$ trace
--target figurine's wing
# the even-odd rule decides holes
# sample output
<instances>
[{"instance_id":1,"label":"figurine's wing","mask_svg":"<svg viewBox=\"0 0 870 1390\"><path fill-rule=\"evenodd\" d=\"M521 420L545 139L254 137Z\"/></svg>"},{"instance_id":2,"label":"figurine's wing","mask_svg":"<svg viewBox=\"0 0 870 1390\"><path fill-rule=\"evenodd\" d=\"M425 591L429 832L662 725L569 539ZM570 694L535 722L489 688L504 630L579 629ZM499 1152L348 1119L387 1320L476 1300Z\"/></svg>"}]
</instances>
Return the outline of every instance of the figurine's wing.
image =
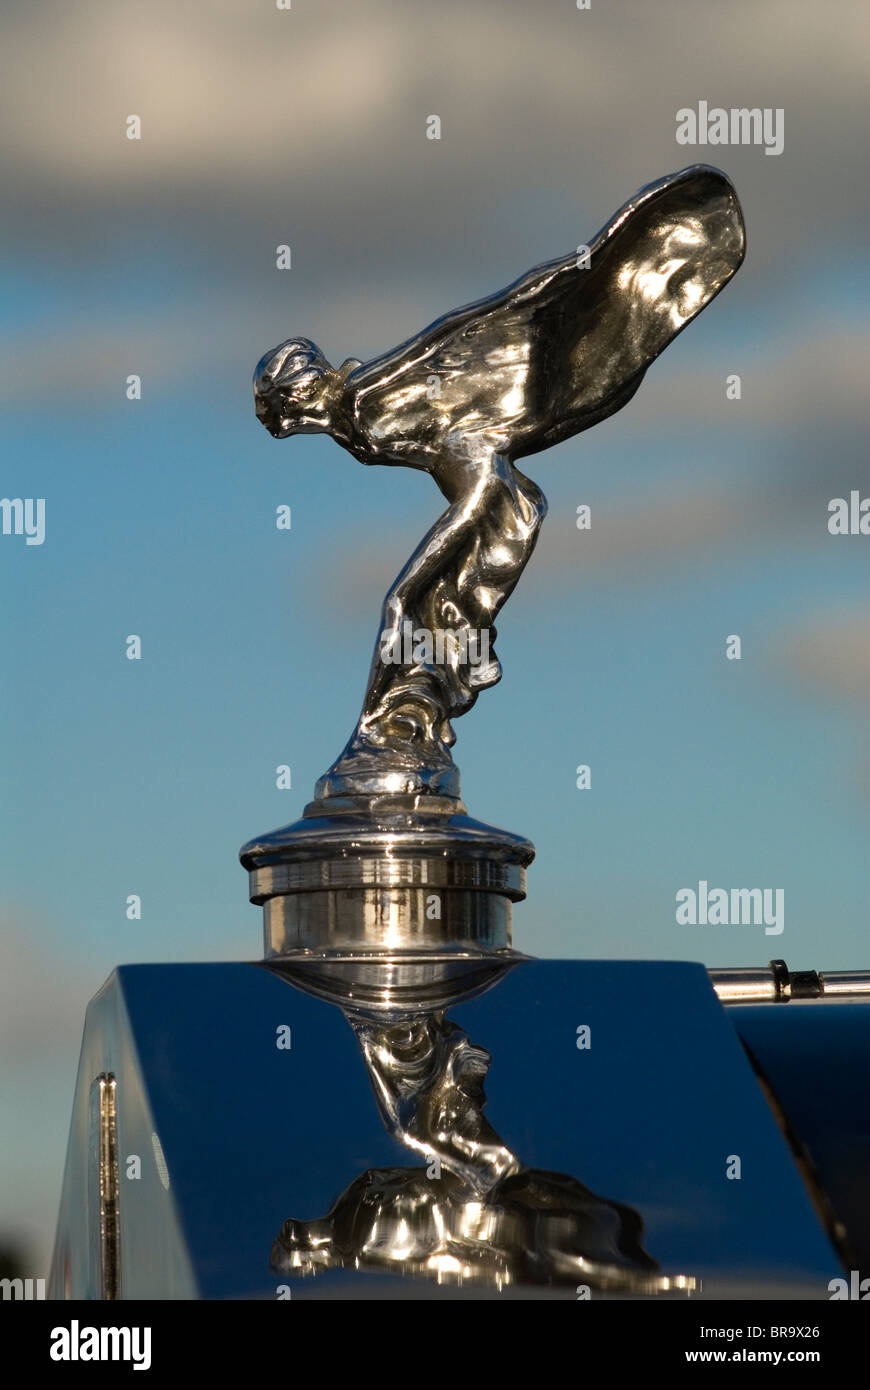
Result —
<instances>
[{"instance_id":1,"label":"figurine's wing","mask_svg":"<svg viewBox=\"0 0 870 1390\"><path fill-rule=\"evenodd\" d=\"M641 189L593 239L588 248L535 268L500 293L452 312L392 352L358 368L347 380L357 399L358 418L378 420L378 434L397 462L415 451L436 455L446 439L485 431L503 455L519 458L577 433L616 411L634 394L647 367L728 282L744 258L745 238L741 209L733 186L721 171L698 164Z\"/></svg>"}]
</instances>

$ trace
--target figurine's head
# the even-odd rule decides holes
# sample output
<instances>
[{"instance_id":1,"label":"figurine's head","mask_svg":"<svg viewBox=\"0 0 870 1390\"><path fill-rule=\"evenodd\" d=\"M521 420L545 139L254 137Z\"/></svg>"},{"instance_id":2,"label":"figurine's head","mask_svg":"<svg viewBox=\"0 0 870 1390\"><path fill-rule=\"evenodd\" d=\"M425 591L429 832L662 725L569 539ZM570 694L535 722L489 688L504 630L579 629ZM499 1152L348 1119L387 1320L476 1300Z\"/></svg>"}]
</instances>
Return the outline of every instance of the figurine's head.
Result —
<instances>
[{"instance_id":1,"label":"figurine's head","mask_svg":"<svg viewBox=\"0 0 870 1390\"><path fill-rule=\"evenodd\" d=\"M255 369L253 385L257 417L275 438L284 438L292 434L326 431L330 429L330 408L333 389L339 377L313 342L304 338L294 338L286 341L263 357Z\"/></svg>"}]
</instances>

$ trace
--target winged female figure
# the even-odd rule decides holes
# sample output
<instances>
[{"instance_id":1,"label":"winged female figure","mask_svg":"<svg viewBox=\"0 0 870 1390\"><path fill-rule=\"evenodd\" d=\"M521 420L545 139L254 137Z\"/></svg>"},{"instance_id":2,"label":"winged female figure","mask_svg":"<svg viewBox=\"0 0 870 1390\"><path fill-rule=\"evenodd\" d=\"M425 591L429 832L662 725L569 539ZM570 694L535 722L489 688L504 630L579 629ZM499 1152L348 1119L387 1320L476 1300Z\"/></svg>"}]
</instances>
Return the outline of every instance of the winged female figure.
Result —
<instances>
[{"instance_id":1,"label":"winged female figure","mask_svg":"<svg viewBox=\"0 0 870 1390\"><path fill-rule=\"evenodd\" d=\"M647 368L681 330L714 298L739 268L745 253L744 221L735 191L725 173L697 164L640 189L584 248L535 268L500 292L447 314L392 351L364 363L351 357L335 370L308 338L290 338L260 360L253 379L257 417L275 438L325 431L362 463L410 467L430 472L449 505L407 562L387 595L360 720L342 755L317 785L319 797L400 792L458 795L451 720L471 708L480 690L497 682L502 671L492 649L495 616L512 592L533 551L546 510L545 497L516 462L579 433L619 410L635 394Z\"/></svg>"}]
</instances>

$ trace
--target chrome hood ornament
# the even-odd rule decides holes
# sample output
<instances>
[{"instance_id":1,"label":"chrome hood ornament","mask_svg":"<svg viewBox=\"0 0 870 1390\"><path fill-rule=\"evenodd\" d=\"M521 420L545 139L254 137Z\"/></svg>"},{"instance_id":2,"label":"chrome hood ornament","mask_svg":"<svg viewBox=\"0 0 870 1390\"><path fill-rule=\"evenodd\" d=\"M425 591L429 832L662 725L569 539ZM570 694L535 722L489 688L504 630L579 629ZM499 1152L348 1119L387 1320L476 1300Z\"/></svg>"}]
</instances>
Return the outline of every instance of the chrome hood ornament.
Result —
<instances>
[{"instance_id":1,"label":"chrome hood ornament","mask_svg":"<svg viewBox=\"0 0 870 1390\"><path fill-rule=\"evenodd\" d=\"M253 380L257 416L274 437L325 431L363 463L408 467L430 472L449 505L411 556L387 594L360 718L342 754L320 779L302 821L246 844L241 859L251 873L251 899L266 906L267 955L357 949L509 949L511 903L524 895L525 869L535 853L529 842L469 819L461 802L452 723L501 677L493 623L531 557L546 510L546 498L516 463L588 428L617 411L633 397L651 363L732 278L745 254L744 226L736 192L723 172L698 164L641 189L588 244L570 255L536 267L499 293L447 314L399 347L365 364L351 357L335 370L309 338L291 338L261 358Z\"/></svg>"}]
</instances>

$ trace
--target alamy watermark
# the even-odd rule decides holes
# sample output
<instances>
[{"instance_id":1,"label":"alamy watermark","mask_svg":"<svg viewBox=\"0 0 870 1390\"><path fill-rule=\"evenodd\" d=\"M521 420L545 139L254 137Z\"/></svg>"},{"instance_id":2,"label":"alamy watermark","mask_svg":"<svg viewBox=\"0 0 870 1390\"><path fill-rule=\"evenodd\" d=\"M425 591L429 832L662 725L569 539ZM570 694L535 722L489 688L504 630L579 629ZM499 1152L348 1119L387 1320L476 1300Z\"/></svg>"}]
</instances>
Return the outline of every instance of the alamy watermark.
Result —
<instances>
[{"instance_id":1,"label":"alamy watermark","mask_svg":"<svg viewBox=\"0 0 870 1390\"><path fill-rule=\"evenodd\" d=\"M410 620L404 619L400 631L386 630L380 636L380 660L387 665L411 666L416 664L487 666L490 662L490 629L474 629L463 627L456 629L441 629L415 628Z\"/></svg>"},{"instance_id":2,"label":"alamy watermark","mask_svg":"<svg viewBox=\"0 0 870 1390\"><path fill-rule=\"evenodd\" d=\"M0 1279L0 1297L4 1300L21 1300L26 1301L46 1299L46 1282L44 1278L4 1278Z\"/></svg>"},{"instance_id":3,"label":"alamy watermark","mask_svg":"<svg viewBox=\"0 0 870 1390\"><path fill-rule=\"evenodd\" d=\"M676 112L676 142L681 145L763 145L765 155L780 155L784 147L784 108L731 108L709 107L707 101L698 101L697 111L691 108L682 108Z\"/></svg>"},{"instance_id":4,"label":"alamy watermark","mask_svg":"<svg viewBox=\"0 0 870 1390\"><path fill-rule=\"evenodd\" d=\"M870 535L870 497L862 498L858 489L851 489L848 499L844 497L834 497L828 503L828 515L827 529L831 535Z\"/></svg>"},{"instance_id":5,"label":"alamy watermark","mask_svg":"<svg viewBox=\"0 0 870 1390\"><path fill-rule=\"evenodd\" d=\"M870 1300L870 1278L861 1278L860 1271L852 1269L849 1274L849 1281L841 1277L831 1279L827 1285L831 1301L844 1300L854 1300L865 1301Z\"/></svg>"},{"instance_id":6,"label":"alamy watermark","mask_svg":"<svg viewBox=\"0 0 870 1390\"><path fill-rule=\"evenodd\" d=\"M697 889L682 888L676 892L676 922L681 925L745 925L764 926L766 935L780 935L784 929L784 889L709 888L706 880L700 880Z\"/></svg>"},{"instance_id":7,"label":"alamy watermark","mask_svg":"<svg viewBox=\"0 0 870 1390\"><path fill-rule=\"evenodd\" d=\"M131 1362L134 1371L147 1370L151 1368L151 1327L80 1326L78 1319L73 1319L69 1326L58 1326L52 1329L49 1356L54 1361L118 1361Z\"/></svg>"},{"instance_id":8,"label":"alamy watermark","mask_svg":"<svg viewBox=\"0 0 870 1390\"><path fill-rule=\"evenodd\" d=\"M38 546L43 544L45 537L45 499L21 498L0 498L0 512L2 512L2 535L25 535L25 544L29 546Z\"/></svg>"}]
</instances>

